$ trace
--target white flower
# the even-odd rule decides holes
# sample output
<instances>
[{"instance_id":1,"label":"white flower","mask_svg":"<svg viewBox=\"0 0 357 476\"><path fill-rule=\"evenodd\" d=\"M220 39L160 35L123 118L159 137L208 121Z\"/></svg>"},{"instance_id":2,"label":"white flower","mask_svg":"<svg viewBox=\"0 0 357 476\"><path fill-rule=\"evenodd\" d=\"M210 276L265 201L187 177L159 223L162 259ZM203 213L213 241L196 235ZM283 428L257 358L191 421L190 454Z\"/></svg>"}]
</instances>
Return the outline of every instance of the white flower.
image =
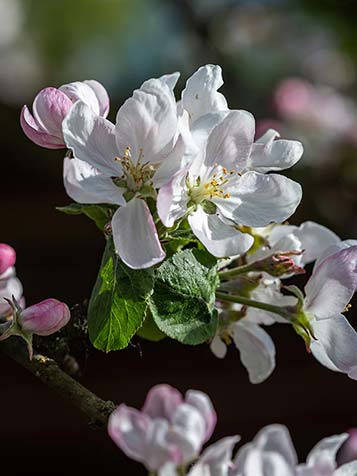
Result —
<instances>
[{"instance_id":1,"label":"white flower","mask_svg":"<svg viewBox=\"0 0 357 476\"><path fill-rule=\"evenodd\" d=\"M148 394L144 405L141 411L128 407L122 403L111 415L108 424L108 431L113 440L127 456L142 463L150 470L158 470L171 462L168 467L186 464L197 458L203 445L212 435L216 422L216 415L209 397L202 392L191 390L186 393L185 398L175 389L167 385L156 385Z\"/></svg>"},{"instance_id":2,"label":"white flower","mask_svg":"<svg viewBox=\"0 0 357 476\"><path fill-rule=\"evenodd\" d=\"M188 215L188 220L192 230L197 237L214 256L222 257L245 253L253 243L253 237L236 229L236 225L257 226L265 226L272 222L282 222L294 212L301 199L301 186L279 174L263 174L255 171L255 165L258 156L258 169L262 153L273 160L274 166L267 160L267 168L276 170L286 167L286 153L296 161L302 154L301 143L288 141L273 141L269 139L258 146L254 141L255 124L253 116L245 111L231 111L217 124L210 118L215 115L207 114L194 123L205 123L192 129L193 138L199 145L199 151L187 168L181 170L165 185L159 190L157 206L159 215L165 226L170 227L176 220ZM274 143L287 142L289 146L281 147L280 154L275 153Z\"/></svg>"},{"instance_id":3,"label":"white flower","mask_svg":"<svg viewBox=\"0 0 357 476\"><path fill-rule=\"evenodd\" d=\"M63 123L63 134L67 145L73 152L76 159L66 159L64 166L64 180L67 193L75 200L81 203L107 203L120 205L112 220L113 237L118 254L127 265L133 268L143 268L150 267L164 259L165 255L159 240L151 213L145 200L146 196L155 196L155 188L166 182L181 166L183 146L183 141L177 137L178 122L175 98L172 89L178 79L178 73L146 81L118 110L116 126L102 117L98 117L84 102L78 101L73 107Z\"/></svg>"},{"instance_id":4,"label":"white flower","mask_svg":"<svg viewBox=\"0 0 357 476\"><path fill-rule=\"evenodd\" d=\"M297 463L297 456L289 433L286 427L277 424L268 426L262 429L251 442L240 448L235 458L235 469L230 476L295 476L295 467Z\"/></svg>"},{"instance_id":5,"label":"white flower","mask_svg":"<svg viewBox=\"0 0 357 476\"><path fill-rule=\"evenodd\" d=\"M316 445L308 455L306 464L302 464L297 467L297 476L357 476L357 460L343 465L337 469L336 455L341 446L348 439L348 434L342 434L325 438Z\"/></svg>"},{"instance_id":6,"label":"white flower","mask_svg":"<svg viewBox=\"0 0 357 476\"><path fill-rule=\"evenodd\" d=\"M357 245L347 246L344 241L324 251L325 258L316 261L312 275L305 287L305 297L303 303L302 311L310 323L314 338L311 343L311 351L318 361L330 369L348 374L350 378L357 379L357 334L342 313L348 309L349 302L355 292L357 284Z\"/></svg>"}]
</instances>

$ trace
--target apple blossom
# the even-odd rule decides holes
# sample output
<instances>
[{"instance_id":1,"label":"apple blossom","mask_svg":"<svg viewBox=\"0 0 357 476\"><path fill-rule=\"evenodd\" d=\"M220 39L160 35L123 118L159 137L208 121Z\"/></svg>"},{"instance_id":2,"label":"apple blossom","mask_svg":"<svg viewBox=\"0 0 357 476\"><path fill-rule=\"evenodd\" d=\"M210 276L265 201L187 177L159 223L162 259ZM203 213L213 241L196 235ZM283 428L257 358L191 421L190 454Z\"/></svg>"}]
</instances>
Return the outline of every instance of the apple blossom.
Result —
<instances>
[{"instance_id":1,"label":"apple blossom","mask_svg":"<svg viewBox=\"0 0 357 476\"><path fill-rule=\"evenodd\" d=\"M20 120L21 126L27 137L35 143L43 147L52 149L63 148L66 146L62 132L62 123L74 103L78 100L85 102L93 111L94 114L106 117L109 111L109 97L104 87L98 82L94 80L88 80L81 82L76 82L65 84L58 88L48 87L40 91L35 98L33 104L33 115L25 104L22 109Z\"/></svg>"},{"instance_id":2,"label":"apple blossom","mask_svg":"<svg viewBox=\"0 0 357 476\"><path fill-rule=\"evenodd\" d=\"M122 404L113 412L109 419L108 426L108 432L112 439L127 456L142 463L150 470L158 470L169 462L177 466L188 463L195 459L201 451L202 446L212 435L216 421L216 415L209 397L202 392L191 390L186 393L185 398L175 389L167 385L157 385L150 390L141 412Z\"/></svg>"},{"instance_id":3,"label":"apple blossom","mask_svg":"<svg viewBox=\"0 0 357 476\"><path fill-rule=\"evenodd\" d=\"M6 299L11 299L13 295L17 301L23 301L23 288L19 279L17 278L14 266L16 262L16 252L12 247L2 242L0 245L0 319L11 315L11 308Z\"/></svg>"},{"instance_id":4,"label":"apple blossom","mask_svg":"<svg viewBox=\"0 0 357 476\"><path fill-rule=\"evenodd\" d=\"M184 142L178 135L178 122L175 98L172 89L178 78L177 73L146 81L118 110L116 126L96 114L82 101L77 102L72 108L63 124L63 133L68 147L73 150L75 159L65 159L64 179L67 192L72 198L81 203L111 203L120 206L112 218L113 237L118 254L127 265L133 268L141 268L150 267L163 260L165 256L158 237L154 221L145 199L156 195L155 188L166 182L182 166Z\"/></svg>"},{"instance_id":5,"label":"apple blossom","mask_svg":"<svg viewBox=\"0 0 357 476\"><path fill-rule=\"evenodd\" d=\"M47 336L56 332L66 325L70 319L70 310L66 304L55 299L47 299L29 307L22 309L14 297L12 301L8 300L13 312L12 320L8 321L5 329L0 337L0 341L15 335L22 337L28 343L29 355L31 360L33 353L32 344L32 338L33 334L41 336Z\"/></svg>"},{"instance_id":6,"label":"apple blossom","mask_svg":"<svg viewBox=\"0 0 357 476\"><path fill-rule=\"evenodd\" d=\"M10 246L4 243L0 243L0 276L6 272L10 267L14 266L14 265L16 261L16 253L14 249Z\"/></svg>"},{"instance_id":7,"label":"apple blossom","mask_svg":"<svg viewBox=\"0 0 357 476\"><path fill-rule=\"evenodd\" d=\"M157 204L158 213L165 226L170 227L179 219L187 216L192 231L211 253L218 257L232 256L246 252L254 244L251 236L238 230L236 225L264 226L271 222L283 221L293 213L301 199L301 189L298 184L279 174L265 174L255 171L262 168L263 172L270 170L281 170L302 156L302 144L291 141L274 141L275 136L264 137L260 143L254 143L254 117L246 111L230 111L212 128L202 124L196 133L192 130L194 141L199 136L199 153L191 159L191 164L177 172L169 182L160 188ZM210 119L215 115L207 114L200 120L206 123L216 123ZM262 158L266 165L261 167ZM280 142L284 145L276 147Z\"/></svg>"}]
</instances>

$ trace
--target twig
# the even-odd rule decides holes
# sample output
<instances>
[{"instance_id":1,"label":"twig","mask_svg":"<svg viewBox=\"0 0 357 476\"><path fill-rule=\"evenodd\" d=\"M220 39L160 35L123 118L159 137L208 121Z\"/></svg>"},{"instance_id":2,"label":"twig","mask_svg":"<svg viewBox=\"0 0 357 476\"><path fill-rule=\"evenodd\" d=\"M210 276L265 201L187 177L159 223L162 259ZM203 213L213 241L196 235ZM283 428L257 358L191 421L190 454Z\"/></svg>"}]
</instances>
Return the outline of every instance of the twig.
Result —
<instances>
[{"instance_id":1,"label":"twig","mask_svg":"<svg viewBox=\"0 0 357 476\"><path fill-rule=\"evenodd\" d=\"M76 407L87 417L89 425L94 429L105 427L109 416L116 406L113 402L102 400L93 393L63 371L54 360L36 352L30 362L25 344L17 338L12 337L0 344L0 351L17 362L34 375L50 388L58 393L64 398Z\"/></svg>"}]
</instances>

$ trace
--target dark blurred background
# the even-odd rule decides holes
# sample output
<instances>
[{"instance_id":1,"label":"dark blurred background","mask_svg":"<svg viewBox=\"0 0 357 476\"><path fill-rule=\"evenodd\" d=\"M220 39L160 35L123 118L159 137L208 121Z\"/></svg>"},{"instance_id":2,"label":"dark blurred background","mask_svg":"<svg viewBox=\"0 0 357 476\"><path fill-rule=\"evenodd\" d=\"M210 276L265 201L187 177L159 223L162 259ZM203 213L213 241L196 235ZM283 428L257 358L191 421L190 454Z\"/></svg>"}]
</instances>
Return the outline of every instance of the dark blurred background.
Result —
<instances>
[{"instance_id":1,"label":"dark blurred background","mask_svg":"<svg viewBox=\"0 0 357 476\"><path fill-rule=\"evenodd\" d=\"M297 224L310 218L330 227L343 238L357 238L356 202L357 168L356 96L357 2L353 0L146 0L0 0L0 115L1 153L0 167L1 241L15 246L18 255L17 272L24 285L27 302L31 304L46 297L57 297L72 305L89 297L101 257L104 238L87 218L62 215L54 207L70 203L61 185L63 151L52 151L36 147L23 135L19 125L19 111L24 102L30 106L36 93L45 86L57 86L74 80L97 79L105 85L111 96L110 118L114 119L117 108L144 79L179 70L182 74L178 90L194 70L205 63L219 63L223 69L225 84L222 89L231 107L252 111L257 119L260 133L272 126L279 130L284 137L302 140L305 146L303 161L287 174L303 184L304 194L302 204L291 222ZM258 386L251 385L234 348L224 361L217 360L206 346L192 348L170 341L153 344L135 339L129 349L107 355L95 353L87 360L83 383L104 398L140 407L148 389L156 383L167 382L185 390L195 388L206 391L214 401L219 417L215 438L239 432L245 441L253 436L262 425L278 422L288 425L302 459L319 438L357 426L357 383L322 367L305 351L303 342L286 326L268 329L277 344L277 369L268 381ZM11 474L68 475L97 470L99 474L145 475L144 468L126 459L103 432L91 431L78 413L16 364L0 355L1 380L0 389L0 442L2 461L11 461ZM353 307L349 314L352 323L357 316Z\"/></svg>"}]
</instances>

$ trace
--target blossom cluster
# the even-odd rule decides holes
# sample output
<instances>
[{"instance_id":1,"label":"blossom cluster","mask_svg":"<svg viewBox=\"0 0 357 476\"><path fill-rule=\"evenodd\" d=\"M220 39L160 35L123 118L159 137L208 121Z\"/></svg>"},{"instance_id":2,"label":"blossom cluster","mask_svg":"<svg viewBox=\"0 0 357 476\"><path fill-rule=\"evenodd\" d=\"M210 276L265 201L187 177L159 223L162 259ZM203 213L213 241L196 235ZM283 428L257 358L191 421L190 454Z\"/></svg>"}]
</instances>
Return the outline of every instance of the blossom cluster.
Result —
<instances>
[{"instance_id":1,"label":"blossom cluster","mask_svg":"<svg viewBox=\"0 0 357 476\"><path fill-rule=\"evenodd\" d=\"M33 353L32 344L32 335L47 336L56 332L66 325L70 318L70 311L67 305L64 303L52 298L46 299L29 307L25 307L25 299L23 295L23 287L15 272L16 254L15 250L10 246L4 243L0 243L0 342L14 335L17 335L25 340L28 346L30 360Z\"/></svg>"},{"instance_id":2,"label":"blossom cluster","mask_svg":"<svg viewBox=\"0 0 357 476\"><path fill-rule=\"evenodd\" d=\"M178 101L173 93L180 74L174 73L145 81L117 111L115 124L106 119L109 109L109 97L103 86L92 80L43 89L35 98L31 113L25 105L21 114L21 124L26 136L41 146L51 148L68 148L63 167L64 185L67 193L76 203L61 209L67 213L84 213L95 221L107 238L107 246L89 307L89 336L96 347L106 351L124 348L135 334L154 340L167 336L186 344L209 342L215 355L223 358L229 345L234 343L253 383L260 383L270 375L275 365L275 349L272 339L262 327L276 323L290 324L319 362L331 369L357 379L357 334L344 316L357 285L357 240L342 241L334 232L319 224L309 221L297 226L286 223L301 201L302 192L299 184L279 173L295 164L304 152L299 141L280 139L276 130L270 129L262 137L256 137L254 116L247 111L230 109L223 94L218 91L223 84L221 67L208 64L199 68L187 81ZM317 261L303 292L288 281L294 275L304 273L306 265Z\"/></svg>"},{"instance_id":3,"label":"blossom cluster","mask_svg":"<svg viewBox=\"0 0 357 476\"><path fill-rule=\"evenodd\" d=\"M199 391L189 390L184 398L180 392L168 385L157 385L149 391L143 407L140 411L122 404L112 414L109 420L108 429L110 437L127 456L143 464L153 474L160 476L334 476L354 476L357 472L357 461L354 456L339 467L336 461L337 453L348 437L346 433L325 438L316 445L309 454L305 463L299 464L296 452L288 430L283 425L275 424L263 428L252 441L245 444L234 454L235 445L240 441L240 436L236 435L224 438L211 445L202 452L202 447L212 435L216 422L216 415L211 401L207 395Z\"/></svg>"}]
</instances>

